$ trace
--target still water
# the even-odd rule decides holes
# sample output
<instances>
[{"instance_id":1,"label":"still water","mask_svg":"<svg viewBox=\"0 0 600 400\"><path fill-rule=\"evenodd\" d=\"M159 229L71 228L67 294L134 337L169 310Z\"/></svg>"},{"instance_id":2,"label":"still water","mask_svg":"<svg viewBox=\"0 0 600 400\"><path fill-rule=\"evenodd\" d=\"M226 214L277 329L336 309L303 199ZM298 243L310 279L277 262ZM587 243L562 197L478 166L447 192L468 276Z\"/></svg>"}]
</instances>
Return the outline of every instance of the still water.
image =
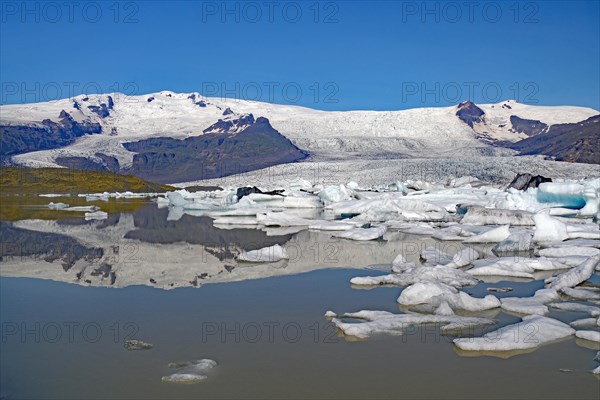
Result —
<instances>
[{"instance_id":1,"label":"still water","mask_svg":"<svg viewBox=\"0 0 600 400\"><path fill-rule=\"evenodd\" d=\"M375 398L599 398L600 381L588 371L595 367L593 346L571 338L510 358L458 354L448 337L440 335L434 326L409 331L403 336L380 336L367 340L353 340L336 331L324 316L325 311L383 310L401 312L395 301L402 289L390 286L358 291L348 283L352 277L379 273L368 268L386 269L396 254L407 251L407 243L428 246L436 243L432 239L391 234L385 241L361 243L333 239L322 233L214 227L208 217L183 215L169 221L169 211L147 203L133 210L112 214L107 221L89 221L69 216L59 220L3 222L0 291L0 317L2 324L2 351L0 357L0 398ZM171 372L168 363L211 358L219 363L202 383L191 385L168 384L160 379ZM295 253L285 262L262 264L236 263L236 253L278 243ZM513 287L510 296L529 296L544 284L539 281L482 283L465 291L482 298L488 286ZM150 350L129 351L122 346L125 339L139 339L154 345ZM498 311L493 314L501 326L519 321L519 317ZM568 322L588 315L555 311L550 316Z\"/></svg>"}]
</instances>

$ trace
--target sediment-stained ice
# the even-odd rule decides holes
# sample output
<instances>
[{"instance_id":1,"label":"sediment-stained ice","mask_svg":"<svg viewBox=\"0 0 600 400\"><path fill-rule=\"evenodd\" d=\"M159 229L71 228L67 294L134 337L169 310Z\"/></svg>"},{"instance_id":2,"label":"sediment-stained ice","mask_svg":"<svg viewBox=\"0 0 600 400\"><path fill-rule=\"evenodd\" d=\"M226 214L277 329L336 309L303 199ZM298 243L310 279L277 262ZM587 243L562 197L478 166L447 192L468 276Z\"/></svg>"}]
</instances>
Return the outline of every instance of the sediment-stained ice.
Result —
<instances>
[{"instance_id":1,"label":"sediment-stained ice","mask_svg":"<svg viewBox=\"0 0 600 400\"><path fill-rule=\"evenodd\" d=\"M487 333L481 337L473 338L462 338L454 339L454 344L462 350L471 351L500 351L521 350L535 348L554 341L573 335L576 331L568 325L555 319L537 315L523 316L522 322L502 327L495 331Z\"/></svg>"},{"instance_id":2,"label":"sediment-stained ice","mask_svg":"<svg viewBox=\"0 0 600 400\"><path fill-rule=\"evenodd\" d=\"M332 318L331 322L346 335L365 339L380 334L402 335L408 330L420 325L433 324L439 325L442 332L450 330L466 329L478 327L494 325L496 321L488 318L470 317L466 317L455 315L408 314L395 314L383 311L364 311L354 312L356 313L337 314L329 310L325 315L329 318ZM364 322L349 323L341 321L348 318L364 320Z\"/></svg>"},{"instance_id":3,"label":"sediment-stained ice","mask_svg":"<svg viewBox=\"0 0 600 400\"><path fill-rule=\"evenodd\" d=\"M481 225L499 225L522 226L534 226L533 214L526 211L516 210L508 210L504 209L488 208L477 206L469 206L466 213L460 222L464 224Z\"/></svg>"},{"instance_id":4,"label":"sediment-stained ice","mask_svg":"<svg viewBox=\"0 0 600 400\"><path fill-rule=\"evenodd\" d=\"M464 267L470 264L476 260L479 259L480 255L476 250L469 248L465 248L456 253L453 257L452 262L446 265L447 267L458 268Z\"/></svg>"},{"instance_id":5,"label":"sediment-stained ice","mask_svg":"<svg viewBox=\"0 0 600 400\"><path fill-rule=\"evenodd\" d=\"M249 251L245 251L239 254L236 258L240 261L253 262L275 262L280 260L289 258L287 253L285 249L277 244L272 246L263 248L257 250Z\"/></svg>"}]
</instances>

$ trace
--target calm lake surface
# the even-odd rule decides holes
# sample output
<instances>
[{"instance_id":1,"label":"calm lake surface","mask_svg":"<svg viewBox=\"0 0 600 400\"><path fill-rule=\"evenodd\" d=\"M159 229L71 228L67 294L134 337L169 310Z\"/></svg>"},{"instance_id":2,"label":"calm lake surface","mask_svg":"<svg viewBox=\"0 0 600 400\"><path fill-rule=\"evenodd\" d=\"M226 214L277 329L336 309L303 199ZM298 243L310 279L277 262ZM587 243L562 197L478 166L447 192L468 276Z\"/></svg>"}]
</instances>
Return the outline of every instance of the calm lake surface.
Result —
<instances>
[{"instance_id":1,"label":"calm lake surface","mask_svg":"<svg viewBox=\"0 0 600 400\"><path fill-rule=\"evenodd\" d=\"M600 380L590 373L596 351L590 344L571 338L505 359L457 352L451 341L433 326L412 330L403 336L378 336L364 341L342 336L323 315L327 311L383 310L398 313L397 298L402 288L379 287L364 291L350 286L351 277L384 273L396 254L407 251L407 245L447 245L428 238L390 233L385 241L361 242L333 239L322 233L281 229L266 232L239 227L217 228L207 216L174 215L166 209L147 202L134 210L113 214L105 221L85 221L81 215L61 216L60 220L3 222L0 291L0 317L2 325L0 399L45 398L394 398L552 398L600 398ZM160 378L171 373L168 363L211 358L219 363L203 382L192 385L168 384ZM236 263L235 256L242 250L251 250L279 243L290 252L290 261L267 264ZM535 281L482 283L465 291L480 298L488 294L485 287L512 287L514 291L497 296L528 296L544 285L541 278ZM138 339L153 344L152 350L125 350L123 340ZM484 313L505 325L519 321L519 317L499 311ZM554 311L549 315L565 322L588 317L582 313ZM23 207L36 211L36 206L23 202ZM406 257L417 259L417 252Z\"/></svg>"}]
</instances>

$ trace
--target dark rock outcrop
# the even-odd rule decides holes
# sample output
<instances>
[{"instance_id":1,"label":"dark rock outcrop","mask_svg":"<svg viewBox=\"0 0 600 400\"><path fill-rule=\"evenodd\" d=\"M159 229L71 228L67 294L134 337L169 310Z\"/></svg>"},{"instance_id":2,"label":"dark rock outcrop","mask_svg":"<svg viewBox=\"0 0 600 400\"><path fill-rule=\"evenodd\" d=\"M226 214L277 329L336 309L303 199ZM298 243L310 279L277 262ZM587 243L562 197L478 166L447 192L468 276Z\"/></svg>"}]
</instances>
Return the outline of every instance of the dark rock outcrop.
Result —
<instances>
[{"instance_id":1,"label":"dark rock outcrop","mask_svg":"<svg viewBox=\"0 0 600 400\"><path fill-rule=\"evenodd\" d=\"M255 121L253 114L247 114L235 119L228 119L226 120L220 119L215 123L203 131L205 133L230 133L230 134L239 132L245 129L256 122Z\"/></svg>"},{"instance_id":2,"label":"dark rock outcrop","mask_svg":"<svg viewBox=\"0 0 600 400\"><path fill-rule=\"evenodd\" d=\"M283 163L295 162L306 158L308 154L295 146L286 138L274 129L266 118L259 117L256 121L240 132L232 134L228 131L224 133L208 133L204 135L181 140L165 137L142 140L123 144L129 151L137 153L134 157L132 167L125 172L157 182L181 182L222 177L263 168Z\"/></svg>"},{"instance_id":3,"label":"dark rock outcrop","mask_svg":"<svg viewBox=\"0 0 600 400\"><path fill-rule=\"evenodd\" d=\"M520 155L532 155L541 154L551 156L560 161L596 164L600 164L600 149L597 144L600 143L600 114L577 123L561 124L553 125L544 133L517 142L510 145L511 148L520 151Z\"/></svg>"},{"instance_id":4,"label":"dark rock outcrop","mask_svg":"<svg viewBox=\"0 0 600 400\"><path fill-rule=\"evenodd\" d=\"M537 120L530 120L521 118L515 115L510 115L510 121L512 126L512 130L519 133L524 133L530 137L538 135L546 131L549 126L544 123Z\"/></svg>"},{"instance_id":5,"label":"dark rock outcrop","mask_svg":"<svg viewBox=\"0 0 600 400\"><path fill-rule=\"evenodd\" d=\"M72 144L78 138L85 135L101 133L102 129L100 125L96 123L76 122L70 114L63 110L59 116L59 122L55 122L47 119L36 125L31 124L27 125L0 125L0 158L5 159L13 155L34 151L51 149L63 147Z\"/></svg>"},{"instance_id":6,"label":"dark rock outcrop","mask_svg":"<svg viewBox=\"0 0 600 400\"><path fill-rule=\"evenodd\" d=\"M472 128L474 123L479 123L483 122L484 111L478 107L472 101L466 101L459 104L457 110L456 114L460 120L466 123Z\"/></svg>"},{"instance_id":7,"label":"dark rock outcrop","mask_svg":"<svg viewBox=\"0 0 600 400\"><path fill-rule=\"evenodd\" d=\"M541 176L540 175L534 176L528 173L518 174L509 185L508 188L513 188L519 190L526 190L529 188L534 188L538 187L540 183L547 182L552 182L552 179Z\"/></svg>"}]
</instances>

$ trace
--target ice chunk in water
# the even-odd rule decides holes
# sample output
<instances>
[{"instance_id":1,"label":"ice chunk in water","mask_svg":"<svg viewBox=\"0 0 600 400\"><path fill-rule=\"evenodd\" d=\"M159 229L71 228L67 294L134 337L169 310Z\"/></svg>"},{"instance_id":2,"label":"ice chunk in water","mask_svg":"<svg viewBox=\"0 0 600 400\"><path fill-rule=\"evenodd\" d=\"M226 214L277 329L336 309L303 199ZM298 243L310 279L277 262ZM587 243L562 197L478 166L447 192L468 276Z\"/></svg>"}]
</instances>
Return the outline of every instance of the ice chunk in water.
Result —
<instances>
[{"instance_id":1,"label":"ice chunk in water","mask_svg":"<svg viewBox=\"0 0 600 400\"><path fill-rule=\"evenodd\" d=\"M570 326L576 329L580 330L588 328L597 328L598 318L585 318L583 319L576 320L570 323Z\"/></svg>"},{"instance_id":2,"label":"ice chunk in water","mask_svg":"<svg viewBox=\"0 0 600 400\"><path fill-rule=\"evenodd\" d=\"M550 241L563 241L569 238L566 224L550 216L548 210L537 212L533 217L535 224L535 232L533 238L533 240L537 242Z\"/></svg>"},{"instance_id":3,"label":"ice chunk in water","mask_svg":"<svg viewBox=\"0 0 600 400\"><path fill-rule=\"evenodd\" d=\"M453 257L452 262L447 265L447 267L456 267L458 268L466 266L470 264L474 261L478 259L480 255L476 250L469 248L465 248L456 253Z\"/></svg>"},{"instance_id":4,"label":"ice chunk in water","mask_svg":"<svg viewBox=\"0 0 600 400\"><path fill-rule=\"evenodd\" d=\"M351 283L355 285L394 285L404 287L412 285L419 282L431 282L440 283L457 288L467 286L471 286L477 284L479 280L468 274L460 270L443 267L427 267L425 266L412 268L398 274L393 274L371 277L356 277L351 279Z\"/></svg>"},{"instance_id":5,"label":"ice chunk in water","mask_svg":"<svg viewBox=\"0 0 600 400\"><path fill-rule=\"evenodd\" d=\"M493 325L496 321L486 318L470 317L466 317L455 315L435 315L413 314L395 314L383 311L361 311L353 313L339 314L329 311L325 314L330 318L333 318L331 322L346 335L361 338L367 338L379 334L384 334L401 335L406 331L416 326L427 324L438 324L443 332L447 330L465 329L484 326ZM343 322L341 318L350 318L364 320L366 322L350 323Z\"/></svg>"},{"instance_id":6,"label":"ice chunk in water","mask_svg":"<svg viewBox=\"0 0 600 400\"><path fill-rule=\"evenodd\" d=\"M162 381L167 383L190 384L195 384L201 382L207 378L206 372L213 368L218 364L213 360L207 359L202 359L194 361L181 363L172 363L168 365L168 367L177 369L176 373L162 377Z\"/></svg>"},{"instance_id":7,"label":"ice chunk in water","mask_svg":"<svg viewBox=\"0 0 600 400\"><path fill-rule=\"evenodd\" d=\"M501 308L506 311L529 315L535 314L536 315L544 315L549 312L548 307L544 304L554 301L559 300L560 298L557 292L552 289L541 289L535 292L534 297L507 297L500 299L502 304Z\"/></svg>"},{"instance_id":8,"label":"ice chunk in water","mask_svg":"<svg viewBox=\"0 0 600 400\"><path fill-rule=\"evenodd\" d=\"M237 259L240 261L253 262L275 262L280 260L289 258L285 249L277 244L272 246L263 248L257 250L249 251L245 251L238 255Z\"/></svg>"},{"instance_id":9,"label":"ice chunk in water","mask_svg":"<svg viewBox=\"0 0 600 400\"><path fill-rule=\"evenodd\" d=\"M571 246L562 246L558 247L551 247L538 250L538 255L545 257L559 257L578 256L582 256L591 257L600 254L600 249L595 248L591 247Z\"/></svg>"},{"instance_id":10,"label":"ice chunk in water","mask_svg":"<svg viewBox=\"0 0 600 400\"><path fill-rule=\"evenodd\" d=\"M581 300L600 300L600 291L580 288L575 288L565 287L561 289L561 292L573 298Z\"/></svg>"},{"instance_id":11,"label":"ice chunk in water","mask_svg":"<svg viewBox=\"0 0 600 400\"><path fill-rule=\"evenodd\" d=\"M554 303L548 304L553 308L565 311L578 312L587 313L594 317L600 317L600 308L594 306L583 304L571 302L563 302L561 303Z\"/></svg>"},{"instance_id":12,"label":"ice chunk in water","mask_svg":"<svg viewBox=\"0 0 600 400\"><path fill-rule=\"evenodd\" d=\"M404 272L415 267L415 263L413 262L408 262L402 254L398 254L392 263L392 271L396 273L399 273Z\"/></svg>"},{"instance_id":13,"label":"ice chunk in water","mask_svg":"<svg viewBox=\"0 0 600 400\"><path fill-rule=\"evenodd\" d=\"M452 309L457 309L471 311L481 311L496 308L500 306L500 302L494 295L488 295L481 299L472 297L466 293L459 291L453 287L441 283L429 282L420 282L412 285L404 289L397 300L400 305L411 306L422 304L431 304L437 307L444 301L448 303Z\"/></svg>"},{"instance_id":14,"label":"ice chunk in water","mask_svg":"<svg viewBox=\"0 0 600 400\"><path fill-rule=\"evenodd\" d=\"M506 326L477 338L462 338L454 339L455 345L462 350L473 351L500 351L521 350L535 348L550 342L573 335L576 331L568 325L555 319L537 315L533 316L524 316L522 322Z\"/></svg>"},{"instance_id":15,"label":"ice chunk in water","mask_svg":"<svg viewBox=\"0 0 600 400\"><path fill-rule=\"evenodd\" d=\"M493 243L502 242L510 236L509 225L505 225L500 227L492 229L486 232L465 239L463 243Z\"/></svg>"},{"instance_id":16,"label":"ice chunk in water","mask_svg":"<svg viewBox=\"0 0 600 400\"><path fill-rule=\"evenodd\" d=\"M69 204L67 204L60 202L57 203L51 202L47 205L48 208L56 210L64 209L69 207Z\"/></svg>"},{"instance_id":17,"label":"ice chunk in water","mask_svg":"<svg viewBox=\"0 0 600 400\"><path fill-rule=\"evenodd\" d=\"M583 339L600 343L600 331L588 330L579 330L575 332L576 337Z\"/></svg>"},{"instance_id":18,"label":"ice chunk in water","mask_svg":"<svg viewBox=\"0 0 600 400\"><path fill-rule=\"evenodd\" d=\"M360 241L364 241L373 240L377 239L383 236L388 229L384 226L380 226L372 228L356 228L349 230L338 232L332 233L332 236L342 238Z\"/></svg>"},{"instance_id":19,"label":"ice chunk in water","mask_svg":"<svg viewBox=\"0 0 600 400\"><path fill-rule=\"evenodd\" d=\"M332 185L324 187L319 193L319 197L323 203L327 204L339 202L353 198L352 192L347 189L345 185L341 184L342 185Z\"/></svg>"},{"instance_id":20,"label":"ice chunk in water","mask_svg":"<svg viewBox=\"0 0 600 400\"><path fill-rule=\"evenodd\" d=\"M85 220L103 220L108 218L108 214L106 212L100 211L96 211L94 212L86 212L85 215Z\"/></svg>"},{"instance_id":21,"label":"ice chunk in water","mask_svg":"<svg viewBox=\"0 0 600 400\"><path fill-rule=\"evenodd\" d=\"M557 276L548 286L557 290L567 287L573 287L590 278L596 268L600 262L600 255L591 257L578 266L568 271Z\"/></svg>"},{"instance_id":22,"label":"ice chunk in water","mask_svg":"<svg viewBox=\"0 0 600 400\"><path fill-rule=\"evenodd\" d=\"M545 182L538 185L537 196L537 200L541 203L558 203L568 208L580 209L585 206L585 200L583 196L584 186L578 183L571 183Z\"/></svg>"},{"instance_id":23,"label":"ice chunk in water","mask_svg":"<svg viewBox=\"0 0 600 400\"><path fill-rule=\"evenodd\" d=\"M462 224L483 225L505 225L507 224L513 226L530 226L534 225L533 214L525 211L517 210L511 210L488 208L477 206L469 206L465 215L461 221Z\"/></svg>"}]
</instances>

